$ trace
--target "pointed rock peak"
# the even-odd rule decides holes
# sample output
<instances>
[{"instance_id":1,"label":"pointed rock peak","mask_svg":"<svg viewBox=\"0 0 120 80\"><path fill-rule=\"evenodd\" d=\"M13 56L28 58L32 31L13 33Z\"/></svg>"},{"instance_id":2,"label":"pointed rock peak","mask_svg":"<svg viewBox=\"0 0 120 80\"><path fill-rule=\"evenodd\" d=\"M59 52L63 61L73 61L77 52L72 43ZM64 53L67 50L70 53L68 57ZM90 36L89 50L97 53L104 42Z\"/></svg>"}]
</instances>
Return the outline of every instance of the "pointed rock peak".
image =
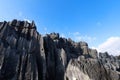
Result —
<instances>
[{"instance_id":1,"label":"pointed rock peak","mask_svg":"<svg viewBox=\"0 0 120 80\"><path fill-rule=\"evenodd\" d=\"M36 26L34 21L31 21L33 22L29 25L29 29L36 29Z\"/></svg>"},{"instance_id":2,"label":"pointed rock peak","mask_svg":"<svg viewBox=\"0 0 120 80\"><path fill-rule=\"evenodd\" d=\"M35 27L36 26L34 21L32 21L32 25L31 23L32 27Z\"/></svg>"},{"instance_id":3,"label":"pointed rock peak","mask_svg":"<svg viewBox=\"0 0 120 80\"><path fill-rule=\"evenodd\" d=\"M80 46L88 46L88 44L86 43L87 42L81 41L79 42Z\"/></svg>"},{"instance_id":4,"label":"pointed rock peak","mask_svg":"<svg viewBox=\"0 0 120 80\"><path fill-rule=\"evenodd\" d=\"M19 25L23 27L26 27L24 25L24 21L20 21L20 24Z\"/></svg>"},{"instance_id":5,"label":"pointed rock peak","mask_svg":"<svg viewBox=\"0 0 120 80\"><path fill-rule=\"evenodd\" d=\"M11 23L10 25L12 26L16 26L17 22L17 19L14 19Z\"/></svg>"},{"instance_id":6,"label":"pointed rock peak","mask_svg":"<svg viewBox=\"0 0 120 80\"><path fill-rule=\"evenodd\" d=\"M50 36L53 40L58 39L59 39L59 33L58 33L52 32L54 33L50 33Z\"/></svg>"},{"instance_id":7,"label":"pointed rock peak","mask_svg":"<svg viewBox=\"0 0 120 80\"><path fill-rule=\"evenodd\" d=\"M24 27L28 28L29 26L29 22L28 21L24 21Z\"/></svg>"}]
</instances>

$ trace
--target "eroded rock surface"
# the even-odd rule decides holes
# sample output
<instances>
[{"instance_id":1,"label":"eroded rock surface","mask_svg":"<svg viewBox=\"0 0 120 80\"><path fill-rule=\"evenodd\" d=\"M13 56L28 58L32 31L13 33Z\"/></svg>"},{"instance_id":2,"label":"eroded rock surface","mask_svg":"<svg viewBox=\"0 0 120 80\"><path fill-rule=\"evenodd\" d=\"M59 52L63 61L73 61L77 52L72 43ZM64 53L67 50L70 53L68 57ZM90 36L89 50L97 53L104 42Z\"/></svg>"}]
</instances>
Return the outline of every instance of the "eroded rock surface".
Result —
<instances>
[{"instance_id":1,"label":"eroded rock surface","mask_svg":"<svg viewBox=\"0 0 120 80\"><path fill-rule=\"evenodd\" d=\"M58 33L45 34L47 36L43 36L38 33L37 30L36 26L34 22L30 23L26 21L21 21L14 19L14 20L9 22L3 21L5 22L0 22L0 80L120 80L120 61L118 57L113 57L115 56L108 55L108 53L99 53L99 57L97 50L91 49L89 47L87 43L85 42L75 42L70 39L62 38L60 37Z\"/></svg>"}]
</instances>

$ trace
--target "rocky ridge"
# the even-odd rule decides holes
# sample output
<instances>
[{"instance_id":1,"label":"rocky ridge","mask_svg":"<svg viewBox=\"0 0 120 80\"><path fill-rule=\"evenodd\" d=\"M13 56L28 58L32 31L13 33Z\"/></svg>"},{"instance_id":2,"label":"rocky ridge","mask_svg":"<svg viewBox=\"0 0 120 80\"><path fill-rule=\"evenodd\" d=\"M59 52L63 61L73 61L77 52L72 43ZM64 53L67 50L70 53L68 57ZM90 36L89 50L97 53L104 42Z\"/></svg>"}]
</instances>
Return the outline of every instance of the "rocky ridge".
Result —
<instances>
[{"instance_id":1,"label":"rocky ridge","mask_svg":"<svg viewBox=\"0 0 120 80\"><path fill-rule=\"evenodd\" d=\"M120 80L120 59L114 56L108 54L107 52L98 54L97 50L89 48L87 43L85 42L75 42L70 39L68 39L60 37L58 33L45 34L47 36L43 36L37 32L36 26L34 22L30 23L26 21L21 21L14 19L14 20L9 22L3 21L5 22L0 22L0 80Z\"/></svg>"}]
</instances>

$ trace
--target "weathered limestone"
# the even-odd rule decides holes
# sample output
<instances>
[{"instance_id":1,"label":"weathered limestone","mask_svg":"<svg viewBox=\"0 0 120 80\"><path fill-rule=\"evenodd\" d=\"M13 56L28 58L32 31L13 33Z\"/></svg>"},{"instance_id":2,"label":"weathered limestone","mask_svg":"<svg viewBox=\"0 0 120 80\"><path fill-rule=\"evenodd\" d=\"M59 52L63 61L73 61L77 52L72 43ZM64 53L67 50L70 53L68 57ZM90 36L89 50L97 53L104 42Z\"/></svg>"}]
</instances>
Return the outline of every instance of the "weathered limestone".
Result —
<instances>
[{"instance_id":1,"label":"weathered limestone","mask_svg":"<svg viewBox=\"0 0 120 80\"><path fill-rule=\"evenodd\" d=\"M120 80L120 62L119 57L115 57L107 54L108 53L99 53L99 57L97 50L91 49L89 47L87 43L85 42L75 42L70 39L61 38L58 33L54 33L48 34L45 36L40 35L37 31L36 26L34 22L30 23L26 21L21 21L14 19L14 20L9 22L3 21L5 22L0 22L0 80Z\"/></svg>"}]
</instances>

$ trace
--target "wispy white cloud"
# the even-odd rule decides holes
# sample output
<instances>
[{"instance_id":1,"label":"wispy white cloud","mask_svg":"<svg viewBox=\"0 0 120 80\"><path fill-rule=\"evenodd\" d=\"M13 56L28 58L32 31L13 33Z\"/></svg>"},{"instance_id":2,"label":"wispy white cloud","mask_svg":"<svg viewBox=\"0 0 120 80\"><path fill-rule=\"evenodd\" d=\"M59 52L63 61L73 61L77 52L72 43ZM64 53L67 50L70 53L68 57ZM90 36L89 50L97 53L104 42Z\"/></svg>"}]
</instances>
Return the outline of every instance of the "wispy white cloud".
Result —
<instances>
[{"instance_id":1,"label":"wispy white cloud","mask_svg":"<svg viewBox=\"0 0 120 80\"><path fill-rule=\"evenodd\" d=\"M1 21L6 20L2 17L0 17L0 19Z\"/></svg>"},{"instance_id":2,"label":"wispy white cloud","mask_svg":"<svg viewBox=\"0 0 120 80\"><path fill-rule=\"evenodd\" d=\"M69 33L69 35L71 35L75 41L85 41L89 43L90 41L90 43L96 40L96 37L92 37L87 35L82 35L78 32L73 32L75 33Z\"/></svg>"},{"instance_id":3,"label":"wispy white cloud","mask_svg":"<svg viewBox=\"0 0 120 80\"><path fill-rule=\"evenodd\" d=\"M76 36L80 35L80 33L78 32L74 32L73 35Z\"/></svg>"},{"instance_id":4,"label":"wispy white cloud","mask_svg":"<svg viewBox=\"0 0 120 80\"><path fill-rule=\"evenodd\" d=\"M85 41L92 42L96 40L96 37L93 37L85 35L86 36L75 36L75 39L78 41L83 40L81 41Z\"/></svg>"},{"instance_id":5,"label":"wispy white cloud","mask_svg":"<svg viewBox=\"0 0 120 80\"><path fill-rule=\"evenodd\" d=\"M61 36L62 38L65 37L65 34L61 33L63 34L60 34L60 38Z\"/></svg>"},{"instance_id":6,"label":"wispy white cloud","mask_svg":"<svg viewBox=\"0 0 120 80\"><path fill-rule=\"evenodd\" d=\"M109 38L104 42L97 47L96 49L100 52L106 52L106 51L111 55L120 55L120 37L111 37ZM95 48L95 47L94 46L94 48Z\"/></svg>"},{"instance_id":7,"label":"wispy white cloud","mask_svg":"<svg viewBox=\"0 0 120 80\"><path fill-rule=\"evenodd\" d=\"M44 27L44 30L47 31L47 27Z\"/></svg>"},{"instance_id":8,"label":"wispy white cloud","mask_svg":"<svg viewBox=\"0 0 120 80\"><path fill-rule=\"evenodd\" d=\"M24 21L28 21L30 23L32 22L28 19L24 19Z\"/></svg>"},{"instance_id":9,"label":"wispy white cloud","mask_svg":"<svg viewBox=\"0 0 120 80\"><path fill-rule=\"evenodd\" d=\"M44 34L48 34L49 33L47 27L44 26L43 28Z\"/></svg>"}]
</instances>

